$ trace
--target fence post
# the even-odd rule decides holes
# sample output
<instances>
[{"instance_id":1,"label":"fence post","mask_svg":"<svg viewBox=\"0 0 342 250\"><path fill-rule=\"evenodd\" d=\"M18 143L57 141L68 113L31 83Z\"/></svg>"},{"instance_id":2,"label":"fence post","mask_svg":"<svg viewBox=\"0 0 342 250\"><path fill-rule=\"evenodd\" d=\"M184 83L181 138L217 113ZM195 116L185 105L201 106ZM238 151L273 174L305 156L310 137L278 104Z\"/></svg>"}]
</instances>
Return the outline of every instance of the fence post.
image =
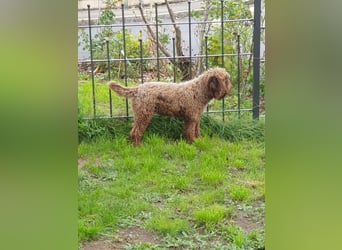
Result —
<instances>
[{"instance_id":1,"label":"fence post","mask_svg":"<svg viewBox=\"0 0 342 250\"><path fill-rule=\"evenodd\" d=\"M144 82L143 73L143 49L142 40L140 37L139 41L140 49L140 66L141 80L141 84L145 83Z\"/></svg>"},{"instance_id":2,"label":"fence post","mask_svg":"<svg viewBox=\"0 0 342 250\"><path fill-rule=\"evenodd\" d=\"M158 5L159 4L155 3L155 15L156 31L156 46L157 52L156 50L157 54L157 78L159 82L160 80L160 61L159 44L159 39L158 22Z\"/></svg>"},{"instance_id":3,"label":"fence post","mask_svg":"<svg viewBox=\"0 0 342 250\"><path fill-rule=\"evenodd\" d=\"M240 66L241 62L240 47L240 34L237 35L238 45L238 50L237 55L238 53L238 76L237 80L238 84L238 116L240 119L241 111L241 64Z\"/></svg>"},{"instance_id":4,"label":"fence post","mask_svg":"<svg viewBox=\"0 0 342 250\"><path fill-rule=\"evenodd\" d=\"M175 37L172 37L172 41L173 55L173 79L174 77L173 82L176 83L176 62L175 47Z\"/></svg>"},{"instance_id":5,"label":"fence post","mask_svg":"<svg viewBox=\"0 0 342 250\"><path fill-rule=\"evenodd\" d=\"M221 0L221 41L222 59L222 68L224 68L225 67L224 62L224 53L225 55L224 48L224 0ZM225 98L222 98L222 120L224 123L225 119Z\"/></svg>"},{"instance_id":6,"label":"fence post","mask_svg":"<svg viewBox=\"0 0 342 250\"><path fill-rule=\"evenodd\" d=\"M205 39L205 68L207 71L209 66L208 61L208 37L206 34ZM209 102L207 105L207 115L209 111Z\"/></svg>"},{"instance_id":7,"label":"fence post","mask_svg":"<svg viewBox=\"0 0 342 250\"><path fill-rule=\"evenodd\" d=\"M188 1L188 16L189 32L189 57L190 61L189 66L189 79L192 79L192 46L191 39L192 41L191 34L191 1Z\"/></svg>"},{"instance_id":8,"label":"fence post","mask_svg":"<svg viewBox=\"0 0 342 250\"><path fill-rule=\"evenodd\" d=\"M106 41L107 57L107 63L108 77L108 81L110 81L111 80L110 63L109 45L109 40L106 36L105 42ZM109 95L110 111L110 117L112 117L112 97L111 92L112 92L110 88L109 91Z\"/></svg>"},{"instance_id":9,"label":"fence post","mask_svg":"<svg viewBox=\"0 0 342 250\"><path fill-rule=\"evenodd\" d=\"M260 39L260 35L261 29L260 25L261 11L261 0L255 0L254 3L254 20L253 41L254 46L253 49L253 119L259 119L259 111L260 91Z\"/></svg>"},{"instance_id":10,"label":"fence post","mask_svg":"<svg viewBox=\"0 0 342 250\"><path fill-rule=\"evenodd\" d=\"M127 88L127 58L126 41L126 33L125 28L126 30L125 23L124 4L123 2L121 6L122 8L122 20L123 38L123 46L124 56L123 54L124 62L124 75L125 85ZM126 97L126 116L128 120L128 100Z\"/></svg>"},{"instance_id":11,"label":"fence post","mask_svg":"<svg viewBox=\"0 0 342 250\"><path fill-rule=\"evenodd\" d=\"M208 37L206 34L205 39L205 63L206 69L207 71L209 67L208 60Z\"/></svg>"},{"instance_id":12,"label":"fence post","mask_svg":"<svg viewBox=\"0 0 342 250\"><path fill-rule=\"evenodd\" d=\"M88 19L89 35L90 49L91 67L92 86L92 95L93 105L93 109L94 119L96 116L96 105L95 92L94 75L94 63L93 59L92 42L92 38L91 23L90 10L90 6L89 4L87 5L88 11Z\"/></svg>"}]
</instances>

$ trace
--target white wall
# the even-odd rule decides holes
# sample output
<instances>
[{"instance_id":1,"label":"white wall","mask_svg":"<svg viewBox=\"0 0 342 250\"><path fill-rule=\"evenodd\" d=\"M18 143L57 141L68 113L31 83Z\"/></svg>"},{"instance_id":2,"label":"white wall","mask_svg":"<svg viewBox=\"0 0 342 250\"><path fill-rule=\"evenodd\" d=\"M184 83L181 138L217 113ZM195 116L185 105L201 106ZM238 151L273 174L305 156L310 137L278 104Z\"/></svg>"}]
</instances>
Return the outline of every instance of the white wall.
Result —
<instances>
[{"instance_id":1,"label":"white wall","mask_svg":"<svg viewBox=\"0 0 342 250\"><path fill-rule=\"evenodd\" d=\"M78 9L87 9L87 5L89 4L92 9L97 9L106 7L105 6L104 1L102 0L78 0ZM130 6L138 5L139 4L139 0L123 0L123 1L121 1L117 4L121 4L121 2L123 2L125 5ZM153 5L155 3L164 3L164 0L142 0L143 4L151 4ZM175 0L171 0L168 2L176 2Z\"/></svg>"}]
</instances>

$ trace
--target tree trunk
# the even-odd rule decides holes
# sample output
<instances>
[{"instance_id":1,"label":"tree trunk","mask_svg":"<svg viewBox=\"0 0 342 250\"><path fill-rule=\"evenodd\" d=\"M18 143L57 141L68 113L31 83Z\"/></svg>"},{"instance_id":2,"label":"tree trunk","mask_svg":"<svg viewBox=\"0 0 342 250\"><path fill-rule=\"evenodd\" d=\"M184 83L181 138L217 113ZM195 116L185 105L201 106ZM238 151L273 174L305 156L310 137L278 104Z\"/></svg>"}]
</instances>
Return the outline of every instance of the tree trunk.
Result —
<instances>
[{"instance_id":1,"label":"tree trunk","mask_svg":"<svg viewBox=\"0 0 342 250\"><path fill-rule=\"evenodd\" d=\"M203 46L204 48L203 41L204 35L208 33L211 25L210 23L205 23L208 21L209 17L209 11L212 5L210 0L206 0L205 2L204 11L204 22L203 24L199 26L199 39L200 43L199 50L199 55L203 55ZM198 75L204 71L203 66L203 62L202 64L203 58L197 58L196 63L195 63L197 71L197 75Z\"/></svg>"},{"instance_id":2,"label":"tree trunk","mask_svg":"<svg viewBox=\"0 0 342 250\"><path fill-rule=\"evenodd\" d=\"M176 45L175 43L176 51L176 55L181 57L184 56L184 55L181 42L182 42L182 37L180 28L176 25L176 21L175 16L173 11L170 7L168 0L165 0L166 5L170 16L170 18L173 24L175 35L175 39ZM190 64L190 60L187 58L179 58L178 63L176 59L176 62L175 62L178 68L180 69L182 77L181 81L188 80L191 78L190 73L190 68L189 70Z\"/></svg>"}]
</instances>

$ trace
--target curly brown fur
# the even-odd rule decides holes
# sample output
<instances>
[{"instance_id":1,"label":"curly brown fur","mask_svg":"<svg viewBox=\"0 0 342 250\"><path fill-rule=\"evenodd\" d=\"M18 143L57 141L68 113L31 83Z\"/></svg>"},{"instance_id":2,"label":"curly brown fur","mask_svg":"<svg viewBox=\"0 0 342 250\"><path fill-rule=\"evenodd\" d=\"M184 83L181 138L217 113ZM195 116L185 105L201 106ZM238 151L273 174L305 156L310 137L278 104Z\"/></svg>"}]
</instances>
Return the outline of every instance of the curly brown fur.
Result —
<instances>
[{"instance_id":1,"label":"curly brown fur","mask_svg":"<svg viewBox=\"0 0 342 250\"><path fill-rule=\"evenodd\" d=\"M200 117L205 107L211 99L222 99L229 93L232 86L230 82L230 75L222 68L214 68L205 72L196 78L186 82L180 83L171 83L151 82L143 84L130 88L122 86L113 82L109 82L108 86L119 95L132 99L132 106L134 114L134 119L132 128L130 135L133 143L138 146L141 142L141 138L151 119L154 113L162 115L179 117L184 120L184 132L186 140L190 143L196 138L200 137Z\"/></svg>"}]
</instances>

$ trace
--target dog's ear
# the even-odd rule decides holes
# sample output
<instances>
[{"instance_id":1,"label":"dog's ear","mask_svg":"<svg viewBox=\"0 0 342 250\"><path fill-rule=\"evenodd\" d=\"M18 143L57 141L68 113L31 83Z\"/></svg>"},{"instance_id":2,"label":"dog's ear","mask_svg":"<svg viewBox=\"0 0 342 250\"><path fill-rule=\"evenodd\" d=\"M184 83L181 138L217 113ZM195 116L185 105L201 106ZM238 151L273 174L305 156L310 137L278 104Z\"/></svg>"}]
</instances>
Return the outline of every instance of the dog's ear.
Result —
<instances>
[{"instance_id":1,"label":"dog's ear","mask_svg":"<svg viewBox=\"0 0 342 250\"><path fill-rule=\"evenodd\" d=\"M208 86L209 84L209 89L213 95L213 97L218 98L220 94L221 90L220 92L220 86L219 79L215 76L211 76L209 79L208 84L209 82Z\"/></svg>"}]
</instances>

